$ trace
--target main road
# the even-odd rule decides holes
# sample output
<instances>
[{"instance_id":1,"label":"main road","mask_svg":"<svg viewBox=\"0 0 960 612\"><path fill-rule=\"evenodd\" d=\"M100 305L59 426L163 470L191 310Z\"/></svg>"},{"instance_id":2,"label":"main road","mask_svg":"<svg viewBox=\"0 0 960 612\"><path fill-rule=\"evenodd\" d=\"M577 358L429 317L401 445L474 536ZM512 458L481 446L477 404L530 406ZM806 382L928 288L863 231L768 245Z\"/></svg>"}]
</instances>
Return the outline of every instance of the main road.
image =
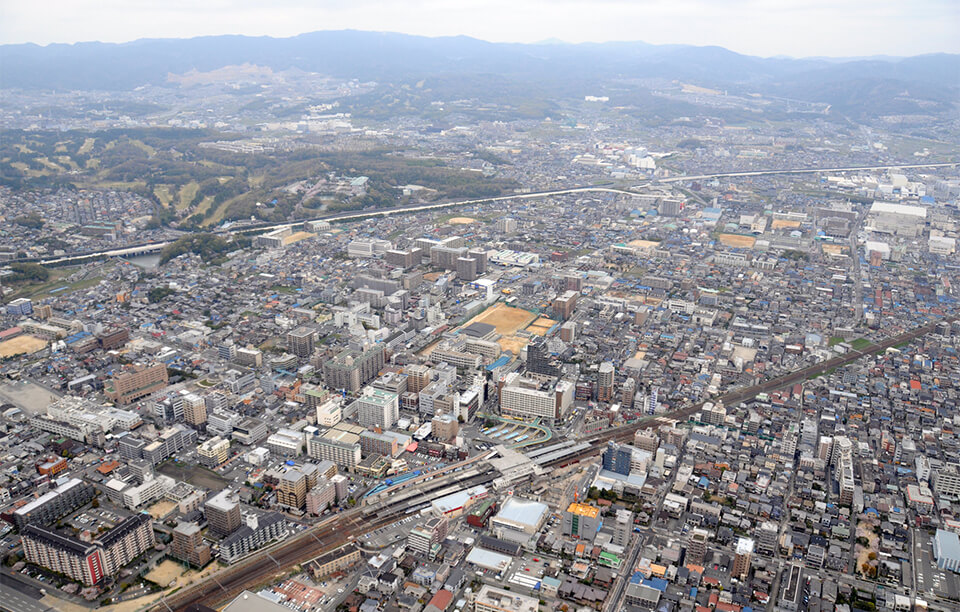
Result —
<instances>
[{"instance_id":1,"label":"main road","mask_svg":"<svg viewBox=\"0 0 960 612\"><path fill-rule=\"evenodd\" d=\"M629 189L612 187L582 186L482 198L469 199L429 204L401 206L375 210L334 213L290 222L249 224L225 231L234 234L264 232L296 226L311 221L342 221L379 216L385 216L489 203L583 193L609 193L634 196L640 194L636 190L660 184L728 177L743 177L786 174L803 174L829 172L869 171L899 169L932 169L958 166L960 162L847 167L780 169L679 176L656 179L635 185ZM32 258L20 260L54 266L68 265L102 257L120 257L158 252L173 241L146 242L115 249L96 250L47 259Z\"/></svg>"}]
</instances>

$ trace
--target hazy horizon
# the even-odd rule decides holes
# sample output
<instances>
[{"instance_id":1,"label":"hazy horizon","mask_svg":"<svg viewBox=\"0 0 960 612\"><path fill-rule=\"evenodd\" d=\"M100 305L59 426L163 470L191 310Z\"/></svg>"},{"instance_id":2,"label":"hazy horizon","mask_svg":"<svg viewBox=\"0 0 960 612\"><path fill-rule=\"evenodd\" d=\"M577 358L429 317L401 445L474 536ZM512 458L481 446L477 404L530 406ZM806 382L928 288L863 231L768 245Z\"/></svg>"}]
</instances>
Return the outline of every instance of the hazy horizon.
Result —
<instances>
[{"instance_id":1,"label":"hazy horizon","mask_svg":"<svg viewBox=\"0 0 960 612\"><path fill-rule=\"evenodd\" d=\"M353 30L398 33L429 37L466 36L492 42L532 43L551 39L569 43L638 42L723 47L739 53L764 57L828 57L911 56L934 53L960 53L960 5L946 0L922 0L909 5L891 0L848 0L844 3L787 1L772 3L755 0L729 0L722 2L699 0L660 1L598 0L585 9L583 3L566 0L528 0L510 3L503 0L467 0L454 6L437 0L419 0L400 4L383 0L331 1L318 5L302 0L281 0L266 8L248 0L212 0L200 6L181 0L162 3L103 2L54 0L46 3L7 3L0 11L0 44L32 43L40 45L88 42L123 43L142 39L185 38L224 35L267 36L281 39L323 30Z\"/></svg>"}]
</instances>

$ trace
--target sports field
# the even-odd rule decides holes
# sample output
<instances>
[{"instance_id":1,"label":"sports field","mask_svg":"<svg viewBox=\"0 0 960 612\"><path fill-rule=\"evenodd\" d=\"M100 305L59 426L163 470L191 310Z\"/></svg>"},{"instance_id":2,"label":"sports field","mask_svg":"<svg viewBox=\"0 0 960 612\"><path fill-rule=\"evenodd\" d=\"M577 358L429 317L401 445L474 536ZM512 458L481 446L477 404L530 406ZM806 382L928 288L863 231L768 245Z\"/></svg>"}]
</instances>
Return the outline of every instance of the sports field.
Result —
<instances>
[{"instance_id":1,"label":"sports field","mask_svg":"<svg viewBox=\"0 0 960 612\"><path fill-rule=\"evenodd\" d=\"M36 352L46 347L48 343L46 340L27 335L22 335L0 343L0 357L7 357L15 355L27 353L28 354Z\"/></svg>"},{"instance_id":2,"label":"sports field","mask_svg":"<svg viewBox=\"0 0 960 612\"><path fill-rule=\"evenodd\" d=\"M718 237L719 242L724 245L739 248L752 248L756 241L756 237L736 234L720 234Z\"/></svg>"},{"instance_id":3,"label":"sports field","mask_svg":"<svg viewBox=\"0 0 960 612\"><path fill-rule=\"evenodd\" d=\"M537 315L525 310L511 307L501 304L497 304L470 320L467 324L479 322L494 325L501 337L498 341L502 349L511 351L514 355L518 355L521 349L528 343L527 339L515 335L517 331L521 330L537 318Z\"/></svg>"}]
</instances>

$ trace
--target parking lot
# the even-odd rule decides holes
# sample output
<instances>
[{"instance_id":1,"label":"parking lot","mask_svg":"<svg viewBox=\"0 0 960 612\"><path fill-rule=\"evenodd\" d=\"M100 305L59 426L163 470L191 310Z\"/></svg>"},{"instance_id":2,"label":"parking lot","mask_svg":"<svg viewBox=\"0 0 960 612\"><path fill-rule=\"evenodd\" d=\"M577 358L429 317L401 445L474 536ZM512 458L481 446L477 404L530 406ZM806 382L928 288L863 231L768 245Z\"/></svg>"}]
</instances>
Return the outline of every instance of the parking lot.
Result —
<instances>
[{"instance_id":1,"label":"parking lot","mask_svg":"<svg viewBox=\"0 0 960 612\"><path fill-rule=\"evenodd\" d=\"M954 573L944 570L938 569L933 555L931 539L927 534L918 532L914 543L914 557L917 571L916 586L918 592L932 593L938 597L955 600L960 597L960 578Z\"/></svg>"}]
</instances>

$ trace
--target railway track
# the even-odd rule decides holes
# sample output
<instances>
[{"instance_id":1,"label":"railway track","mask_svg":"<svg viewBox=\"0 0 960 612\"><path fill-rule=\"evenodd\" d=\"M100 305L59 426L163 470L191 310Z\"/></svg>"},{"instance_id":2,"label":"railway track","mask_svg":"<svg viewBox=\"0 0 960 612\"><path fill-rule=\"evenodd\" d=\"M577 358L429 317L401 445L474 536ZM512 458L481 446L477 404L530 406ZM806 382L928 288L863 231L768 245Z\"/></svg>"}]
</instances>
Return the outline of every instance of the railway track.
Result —
<instances>
[{"instance_id":1,"label":"railway track","mask_svg":"<svg viewBox=\"0 0 960 612\"><path fill-rule=\"evenodd\" d=\"M245 589L268 583L294 566L333 550L365 534L393 523L406 512L407 506L384 508L375 515L365 516L363 509L357 508L313 528L264 552L260 552L213 575L204 582L193 585L162 600L151 609L165 612L184 611L192 604L215 605L238 595ZM607 441L632 437L633 433L658 420L677 420L687 418L700 410L707 401L719 401L731 405L755 398L759 394L780 389L835 368L849 364L865 356L876 354L899 344L911 341L933 331L940 322L952 323L960 319L954 316L915 329L871 345L771 379L749 387L732 391L718 397L705 400L659 415L648 417L630 425L587 436L581 440L594 443L591 447L576 454L552 461L546 465L561 465L599 454ZM443 472L448 472L456 466L450 466Z\"/></svg>"}]
</instances>

